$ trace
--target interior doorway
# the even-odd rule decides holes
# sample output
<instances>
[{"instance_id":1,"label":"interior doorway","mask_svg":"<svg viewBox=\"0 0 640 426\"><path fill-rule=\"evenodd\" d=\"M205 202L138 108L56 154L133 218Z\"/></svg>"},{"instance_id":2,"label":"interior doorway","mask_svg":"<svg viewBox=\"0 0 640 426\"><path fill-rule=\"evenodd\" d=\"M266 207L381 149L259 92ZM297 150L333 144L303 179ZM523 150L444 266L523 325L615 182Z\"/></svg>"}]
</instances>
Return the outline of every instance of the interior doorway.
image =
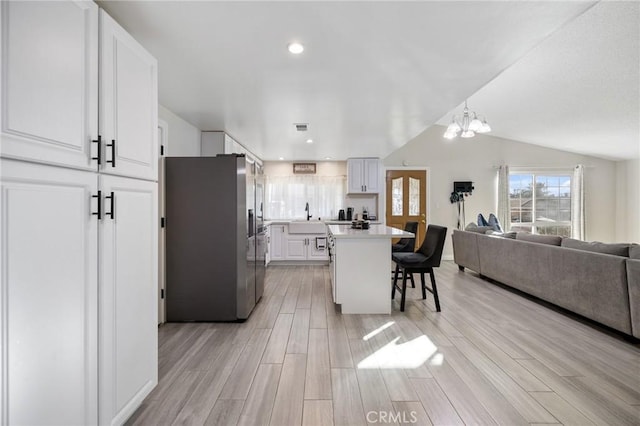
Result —
<instances>
[{"instance_id":1,"label":"interior doorway","mask_svg":"<svg viewBox=\"0 0 640 426\"><path fill-rule=\"evenodd\" d=\"M386 225L400 229L404 229L406 223L410 221L418 222L418 229L416 237L416 248L421 245L425 235L427 220L427 170L418 170L398 169L398 170L386 170Z\"/></svg>"}]
</instances>

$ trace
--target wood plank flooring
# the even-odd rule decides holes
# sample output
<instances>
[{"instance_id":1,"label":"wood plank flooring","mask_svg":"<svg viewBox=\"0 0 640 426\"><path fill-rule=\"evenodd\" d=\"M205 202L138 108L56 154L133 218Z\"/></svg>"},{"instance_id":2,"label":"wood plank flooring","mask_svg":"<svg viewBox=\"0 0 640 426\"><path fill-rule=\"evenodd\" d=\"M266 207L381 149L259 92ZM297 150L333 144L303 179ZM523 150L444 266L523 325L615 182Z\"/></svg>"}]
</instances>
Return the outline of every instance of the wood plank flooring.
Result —
<instances>
[{"instance_id":1,"label":"wood plank flooring","mask_svg":"<svg viewBox=\"0 0 640 426\"><path fill-rule=\"evenodd\" d=\"M431 294L423 301L419 289L409 291L405 313L399 312L399 294L391 315L341 315L332 302L327 266L282 266L268 267L264 296L246 323L168 323L159 327L159 384L129 420L128 425L338 425L397 424L440 425L471 424L533 425L538 424L591 425L640 425L640 345L592 324L488 282L472 272L460 272L451 261L436 269L442 312L436 313Z\"/></svg>"}]
</instances>

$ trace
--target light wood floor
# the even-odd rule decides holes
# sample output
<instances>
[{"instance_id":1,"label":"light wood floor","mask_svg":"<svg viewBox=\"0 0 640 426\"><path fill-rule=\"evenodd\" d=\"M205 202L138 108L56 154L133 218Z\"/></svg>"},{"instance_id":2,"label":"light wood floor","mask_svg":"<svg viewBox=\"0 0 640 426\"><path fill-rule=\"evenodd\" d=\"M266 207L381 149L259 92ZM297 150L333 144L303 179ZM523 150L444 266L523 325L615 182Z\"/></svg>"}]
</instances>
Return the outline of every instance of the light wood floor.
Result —
<instances>
[{"instance_id":1,"label":"light wood floor","mask_svg":"<svg viewBox=\"0 0 640 426\"><path fill-rule=\"evenodd\" d=\"M304 425L417 424L421 425L494 424L640 425L640 346L485 281L472 272L460 272L452 262L444 262L436 273L443 312L436 314L431 295L423 302L418 289L409 293L406 312L401 313L396 301L392 315L339 315L332 305L327 266L268 267L265 295L247 322L240 324L199 323L167 324L159 328L159 384L128 422L133 425L187 424L192 425Z\"/></svg>"}]
</instances>

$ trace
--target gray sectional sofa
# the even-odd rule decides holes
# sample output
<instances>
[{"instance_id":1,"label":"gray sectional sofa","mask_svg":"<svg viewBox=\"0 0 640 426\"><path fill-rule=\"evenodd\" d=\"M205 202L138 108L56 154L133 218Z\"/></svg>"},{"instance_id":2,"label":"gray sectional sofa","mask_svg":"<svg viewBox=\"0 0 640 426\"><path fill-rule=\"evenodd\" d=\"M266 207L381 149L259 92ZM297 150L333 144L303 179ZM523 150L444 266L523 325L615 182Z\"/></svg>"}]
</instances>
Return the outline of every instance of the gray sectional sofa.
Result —
<instances>
[{"instance_id":1,"label":"gray sectional sofa","mask_svg":"<svg viewBox=\"0 0 640 426\"><path fill-rule=\"evenodd\" d=\"M635 244L615 244L589 243L568 238L535 235L523 232L510 233L509 237L457 230L453 230L454 261L461 269L468 268L484 276L537 297L634 337L640 338L640 246Z\"/></svg>"}]
</instances>

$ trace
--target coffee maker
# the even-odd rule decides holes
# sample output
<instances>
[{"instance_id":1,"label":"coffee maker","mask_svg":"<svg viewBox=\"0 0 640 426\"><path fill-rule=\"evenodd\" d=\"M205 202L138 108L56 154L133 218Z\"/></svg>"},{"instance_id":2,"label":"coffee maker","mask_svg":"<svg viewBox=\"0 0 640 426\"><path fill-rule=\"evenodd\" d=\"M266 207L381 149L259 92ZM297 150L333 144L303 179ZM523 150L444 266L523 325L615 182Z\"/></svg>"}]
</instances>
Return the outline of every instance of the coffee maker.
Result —
<instances>
[{"instance_id":1,"label":"coffee maker","mask_svg":"<svg viewBox=\"0 0 640 426\"><path fill-rule=\"evenodd\" d=\"M348 207L347 209L347 213L346 220L349 221L353 220L353 216L354 208L352 207Z\"/></svg>"}]
</instances>

